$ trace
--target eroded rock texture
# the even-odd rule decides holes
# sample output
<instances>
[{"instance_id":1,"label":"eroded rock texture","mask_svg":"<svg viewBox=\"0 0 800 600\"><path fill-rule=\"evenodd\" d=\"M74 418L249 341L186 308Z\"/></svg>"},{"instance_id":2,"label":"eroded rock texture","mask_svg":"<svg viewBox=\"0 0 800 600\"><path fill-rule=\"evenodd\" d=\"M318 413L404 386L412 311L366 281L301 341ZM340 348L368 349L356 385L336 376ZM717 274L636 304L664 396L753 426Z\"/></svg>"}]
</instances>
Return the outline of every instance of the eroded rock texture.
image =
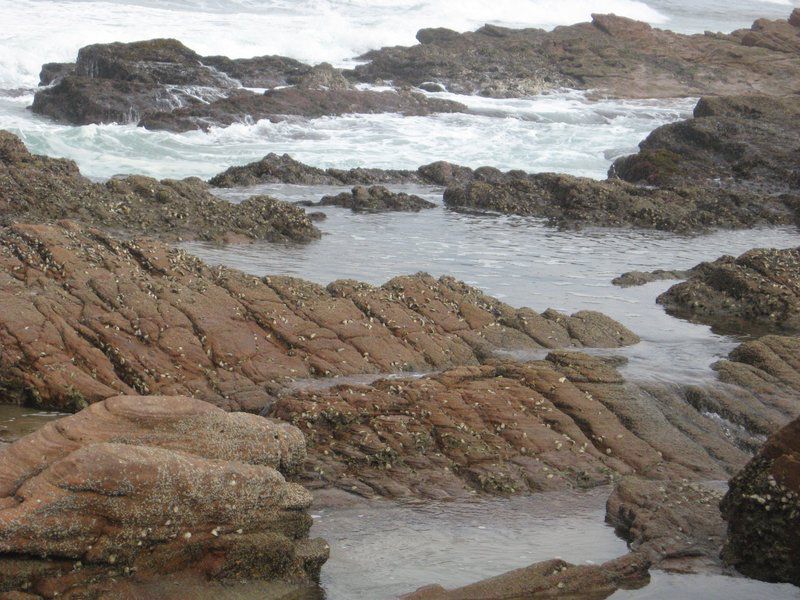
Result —
<instances>
[{"instance_id":1,"label":"eroded rock texture","mask_svg":"<svg viewBox=\"0 0 800 600\"><path fill-rule=\"evenodd\" d=\"M205 579L271 579L303 582L316 579L329 551L323 540L309 540L311 495L300 486L287 482L281 472L289 473L303 461L305 450L302 434L290 425L242 413L229 414L206 403L188 397L120 396L101 401L77 414L51 423L0 451L0 593L24 590L46 597L97 597L112 590L119 580L135 585L179 572Z\"/></svg>"},{"instance_id":2,"label":"eroded rock texture","mask_svg":"<svg viewBox=\"0 0 800 600\"><path fill-rule=\"evenodd\" d=\"M320 233L301 209L289 203L265 196L252 197L237 205L215 197L208 190L208 185L196 178L158 181L150 177L134 176L112 179L103 184L93 182L81 175L74 161L31 154L17 136L0 130L0 223L7 224L15 221L34 222L49 222L67 218L112 230L174 239L179 237L212 240L236 240L259 239L274 241L308 241L319 237Z\"/></svg>"},{"instance_id":3,"label":"eroded rock texture","mask_svg":"<svg viewBox=\"0 0 800 600\"><path fill-rule=\"evenodd\" d=\"M352 384L296 391L282 395L272 407L271 415L299 426L308 439L309 459L299 480L311 487L334 486L366 496L451 498L482 492L499 494L602 485L624 474L638 474L651 478L726 479L745 463L756 440L747 432L731 429L686 401L686 390L626 384L617 370L604 359L574 352L554 351L544 361L461 367L418 379L384 379L368 385Z\"/></svg>"},{"instance_id":4,"label":"eroded rock texture","mask_svg":"<svg viewBox=\"0 0 800 600\"><path fill-rule=\"evenodd\" d=\"M728 526L728 533L723 558L747 576L773 582L789 582L800 586L800 420L795 420L768 439L765 445L743 470L730 481L730 490L722 501L721 509Z\"/></svg>"},{"instance_id":5,"label":"eroded rock texture","mask_svg":"<svg viewBox=\"0 0 800 600\"><path fill-rule=\"evenodd\" d=\"M635 476L623 478L614 489L607 502L606 521L615 527L617 533L627 541L632 552L641 556L656 568L669 571L686 572L724 571L719 556L725 534L725 526L719 511L719 503L723 495L719 487L712 487L706 482L680 480L664 481L654 481Z\"/></svg>"},{"instance_id":6,"label":"eroded rock texture","mask_svg":"<svg viewBox=\"0 0 800 600\"><path fill-rule=\"evenodd\" d=\"M548 89L563 87L593 90L602 95L621 98L671 97L751 93L786 95L797 92L800 79L800 54L797 50L800 18L796 10L788 20L757 20L752 29L731 34L684 35L652 28L649 24L611 15L593 15L591 22L556 28L550 32L538 29L511 29L490 25L462 34L446 29L424 29L417 33L418 45L410 47L389 47L369 52L362 57L370 62L356 67L354 75L363 81L390 80L397 84L444 88L452 92L499 97L512 97L532 95Z\"/></svg>"},{"instance_id":7,"label":"eroded rock texture","mask_svg":"<svg viewBox=\"0 0 800 600\"><path fill-rule=\"evenodd\" d=\"M672 287L656 299L670 313L714 326L719 330L739 332L762 329L781 332L797 332L800 328L800 248L783 249L753 249L737 257L725 256L714 261L701 263L692 269L687 280Z\"/></svg>"},{"instance_id":8,"label":"eroded rock texture","mask_svg":"<svg viewBox=\"0 0 800 600\"><path fill-rule=\"evenodd\" d=\"M0 381L8 395L50 406L77 406L122 393L192 395L224 407L258 411L274 402L274 393L294 379L321 376L430 370L477 363L499 349L525 350L564 346L617 346L635 343L639 339L618 323L598 313L584 312L568 317L551 310L541 315L529 309L515 309L450 278L435 279L425 274L397 278L380 287L342 280L325 287L289 277L256 278L231 269L208 267L196 258L155 241L117 241L97 230L86 229L72 222L55 225L17 225L0 230Z\"/></svg>"}]
</instances>

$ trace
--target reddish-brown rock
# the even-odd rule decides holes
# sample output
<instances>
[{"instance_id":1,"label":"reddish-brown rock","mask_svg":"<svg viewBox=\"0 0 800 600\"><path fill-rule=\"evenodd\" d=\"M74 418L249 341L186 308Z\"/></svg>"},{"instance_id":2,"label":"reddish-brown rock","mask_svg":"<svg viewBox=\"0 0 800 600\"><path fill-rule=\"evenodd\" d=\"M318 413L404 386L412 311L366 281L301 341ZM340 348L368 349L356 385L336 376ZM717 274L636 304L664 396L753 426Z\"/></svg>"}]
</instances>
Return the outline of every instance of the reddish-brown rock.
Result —
<instances>
[{"instance_id":1,"label":"reddish-brown rock","mask_svg":"<svg viewBox=\"0 0 800 600\"><path fill-rule=\"evenodd\" d=\"M402 600L528 600L532 598L589 598L599 600L610 596L619 589L639 588L647 584L649 563L643 557L636 555L627 555L600 565L574 565L559 559L545 561L453 590L447 590L437 585L428 586L402 597Z\"/></svg>"},{"instance_id":2,"label":"reddish-brown rock","mask_svg":"<svg viewBox=\"0 0 800 600\"><path fill-rule=\"evenodd\" d=\"M477 363L499 349L540 349L544 347L620 346L635 343L639 339L620 324L598 313L582 312L570 317L551 311L541 315L529 309L515 309L450 278L435 279L427 275L395 278L380 288L345 280L324 287L289 277L256 278L231 269L212 268L184 252L153 241L117 241L99 231L64 222L58 225L18 225L0 229L0 366L0 383L11 398L49 406L76 407L122 393L192 395L224 407L259 411L273 403L274 394L294 379L322 376L430 370Z\"/></svg>"},{"instance_id":3,"label":"reddish-brown rock","mask_svg":"<svg viewBox=\"0 0 800 600\"><path fill-rule=\"evenodd\" d=\"M746 462L749 455L737 446L751 442L747 433L728 432L724 426L687 403L682 389L643 388L625 383L619 373L603 360L580 353L562 351L551 353L546 361L463 367L416 379L384 379L368 385L353 384L312 388L282 395L273 406L270 415L297 425L308 439L309 458L298 480L312 488L333 486L367 496L451 498L483 492L504 494L602 485L624 474L638 474L653 478L726 479Z\"/></svg>"},{"instance_id":4,"label":"reddish-brown rock","mask_svg":"<svg viewBox=\"0 0 800 600\"><path fill-rule=\"evenodd\" d=\"M313 582L329 551L323 541L307 539L312 518L305 512L311 503L311 495L297 484L287 483L280 471L289 472L301 463L305 452L302 434L290 425L243 413L231 414L192 398L123 396L97 403L77 414L49 424L0 451L0 592L27 590L45 597L96 597L111 590L120 579L136 586L176 572L202 579L262 579Z\"/></svg>"}]
</instances>

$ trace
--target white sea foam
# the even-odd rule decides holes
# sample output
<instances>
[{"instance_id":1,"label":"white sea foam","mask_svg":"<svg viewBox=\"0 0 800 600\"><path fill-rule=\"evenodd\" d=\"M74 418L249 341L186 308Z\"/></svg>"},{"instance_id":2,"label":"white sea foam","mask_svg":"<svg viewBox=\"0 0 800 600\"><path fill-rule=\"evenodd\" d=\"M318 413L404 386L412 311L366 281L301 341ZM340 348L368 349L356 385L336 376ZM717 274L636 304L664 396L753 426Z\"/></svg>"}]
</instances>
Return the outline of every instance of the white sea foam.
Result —
<instances>
[{"instance_id":1,"label":"white sea foam","mask_svg":"<svg viewBox=\"0 0 800 600\"><path fill-rule=\"evenodd\" d=\"M0 127L20 134L33 152L75 159L86 175L105 178L119 173L137 172L158 177L210 176L231 165L258 159L269 152L288 153L299 160L321 167L352 167L413 168L440 159L472 166L492 165L504 169L520 168L530 171L555 171L602 178L613 158L635 151L638 143L655 127L688 116L694 103L692 99L641 101L588 102L582 93L570 92L528 99L506 100L466 98L467 103L480 114L447 114L424 117L403 117L395 114L359 115L272 123L265 120L251 125L239 124L209 131L180 134L147 131L131 125L65 126L34 116L24 108L31 98L0 99Z\"/></svg>"}]
</instances>

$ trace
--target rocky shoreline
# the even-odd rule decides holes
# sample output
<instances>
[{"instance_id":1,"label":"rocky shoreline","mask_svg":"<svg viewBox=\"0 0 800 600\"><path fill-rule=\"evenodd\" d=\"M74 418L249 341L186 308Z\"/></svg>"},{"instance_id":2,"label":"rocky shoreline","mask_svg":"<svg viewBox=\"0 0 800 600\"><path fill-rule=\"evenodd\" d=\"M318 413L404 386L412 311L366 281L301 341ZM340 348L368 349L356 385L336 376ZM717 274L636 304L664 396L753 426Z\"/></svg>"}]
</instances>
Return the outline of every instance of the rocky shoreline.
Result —
<instances>
[{"instance_id":1,"label":"rocky shoreline","mask_svg":"<svg viewBox=\"0 0 800 600\"><path fill-rule=\"evenodd\" d=\"M18 136L0 130L0 400L73 413L0 447L0 598L154 597L171 586L211 598L227 584L251 582L280 585L278 595L316 593L330 547L311 535L313 494L354 501L426 503L611 487L604 518L628 544L629 553L599 564L574 564L555 558L453 590L432 584L405 595L408 600L551 597L608 597L616 591L647 585L649 571L725 574L800 585L800 446L800 302L800 249L755 249L679 271L627 272L613 282L621 286L683 278L656 299L671 314L737 337L737 345L703 381L638 380L626 376L620 350L640 343L639 335L602 312L519 309L452 277L416 273L375 285L348 279L321 285L290 276L256 277L229 267L214 267L168 243L177 241L311 243L322 235L302 207L260 194L234 204L214 195L214 189L275 184L352 187L305 206L336 206L363 213L428 211L438 205L386 185L440 186L447 209L531 216L563 229L582 227L642 228L684 234L767 225L798 225L800 110L800 8L786 20L756 21L752 28L727 34L679 35L610 14L549 32L486 26L475 32L421 29L416 46L374 49L351 71L274 56L239 59L200 55L173 39L82 47L74 64L44 64L32 111L71 124L127 123L176 133L244 122L392 112L409 116L468 111L465 105L435 96L443 90L501 98L518 97L566 86L613 98L701 96L691 119L656 128L640 145L639 153L615 160L605 181L555 174L466 167L439 160L415 170L321 169L278 154L201 179L163 180L128 174L99 183L82 176L75 162L31 154Z\"/></svg>"},{"instance_id":2,"label":"rocky shoreline","mask_svg":"<svg viewBox=\"0 0 800 600\"><path fill-rule=\"evenodd\" d=\"M158 181L150 177L132 176L111 179L104 183L96 183L81 175L74 161L31 154L19 138L0 129L0 224L53 222L62 219L76 219L87 224L130 235L142 234L168 239L201 239L213 241L243 241L254 240L307 242L319 237L320 233L303 210L289 203L265 196L254 196L238 204L229 203L212 195L207 184L197 178Z\"/></svg>"}]
</instances>

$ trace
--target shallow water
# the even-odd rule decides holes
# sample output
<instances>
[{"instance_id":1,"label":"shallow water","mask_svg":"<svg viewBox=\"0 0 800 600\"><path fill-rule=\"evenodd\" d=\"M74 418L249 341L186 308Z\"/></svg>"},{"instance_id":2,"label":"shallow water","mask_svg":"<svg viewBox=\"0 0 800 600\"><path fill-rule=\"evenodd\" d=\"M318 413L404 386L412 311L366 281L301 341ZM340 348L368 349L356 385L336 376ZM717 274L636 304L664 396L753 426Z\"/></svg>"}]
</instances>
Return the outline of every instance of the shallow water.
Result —
<instances>
[{"instance_id":1,"label":"shallow water","mask_svg":"<svg viewBox=\"0 0 800 600\"><path fill-rule=\"evenodd\" d=\"M769 584L753 580L708 574L679 574L660 571L651 571L651 580L649 585L639 590L619 590L609 598L613 600L664 600L668 599L693 600L755 600L759 599L780 600L797 600L800 596L800 589L789 584Z\"/></svg>"},{"instance_id":2,"label":"shallow water","mask_svg":"<svg viewBox=\"0 0 800 600\"><path fill-rule=\"evenodd\" d=\"M325 538L331 545L331 558L323 568L321 582L328 600L377 600L393 598L427 584L438 583L447 588L458 587L555 557L576 564L601 563L627 553L627 546L604 521L606 501L610 488L599 488L588 492L554 492L537 494L533 497L448 503L430 503L417 507L384 502L349 508L312 510L315 520L311 535ZM613 595L613 599L650 600L751 600L758 598L785 600L800 598L799 588L719 575L683 575L652 571L650 584L638 590L622 590Z\"/></svg>"},{"instance_id":3,"label":"shallow water","mask_svg":"<svg viewBox=\"0 0 800 600\"><path fill-rule=\"evenodd\" d=\"M331 545L331 558L323 568L321 582L329 600L377 600L411 592L422 585L438 583L448 587L456 587L555 557L574 563L603 562L626 553L626 546L604 522L605 501L610 489L602 488L584 493L545 493L530 497L465 503L429 503L419 507L380 503L368 507L342 508L314 511L315 521L312 534L326 539Z\"/></svg>"},{"instance_id":4,"label":"shallow water","mask_svg":"<svg viewBox=\"0 0 800 600\"><path fill-rule=\"evenodd\" d=\"M11 442L37 430L49 421L59 418L65 414L51 411L45 411L13 405L0 404L0 442Z\"/></svg>"},{"instance_id":5,"label":"shallow water","mask_svg":"<svg viewBox=\"0 0 800 600\"><path fill-rule=\"evenodd\" d=\"M338 207L313 208L325 212L328 218L317 224L324 233L322 239L304 246L258 243L234 247L194 242L183 246L211 264L226 264L256 275L287 274L325 284L344 277L380 284L397 275L426 271L434 275L453 275L514 306L529 306L541 312L549 307L569 313L584 309L602 311L626 325L642 338L641 344L614 352L629 357L630 363L622 370L634 379L679 382L704 381L714 375L708 366L726 355L740 340L711 333L710 328L669 317L654 300L675 281L656 282L635 289L612 286L611 279L628 270L686 269L700 262L762 246L785 247L800 245L800 232L794 227L717 232L699 236L681 236L664 232L633 230L589 229L582 231L560 231L532 218L461 213L442 208L440 189L414 186L392 186L423 196L441 206L418 213L357 214ZM219 190L220 194L235 202L257 191L293 201L318 200L322 195L339 192L346 188L271 185L245 189Z\"/></svg>"}]
</instances>

